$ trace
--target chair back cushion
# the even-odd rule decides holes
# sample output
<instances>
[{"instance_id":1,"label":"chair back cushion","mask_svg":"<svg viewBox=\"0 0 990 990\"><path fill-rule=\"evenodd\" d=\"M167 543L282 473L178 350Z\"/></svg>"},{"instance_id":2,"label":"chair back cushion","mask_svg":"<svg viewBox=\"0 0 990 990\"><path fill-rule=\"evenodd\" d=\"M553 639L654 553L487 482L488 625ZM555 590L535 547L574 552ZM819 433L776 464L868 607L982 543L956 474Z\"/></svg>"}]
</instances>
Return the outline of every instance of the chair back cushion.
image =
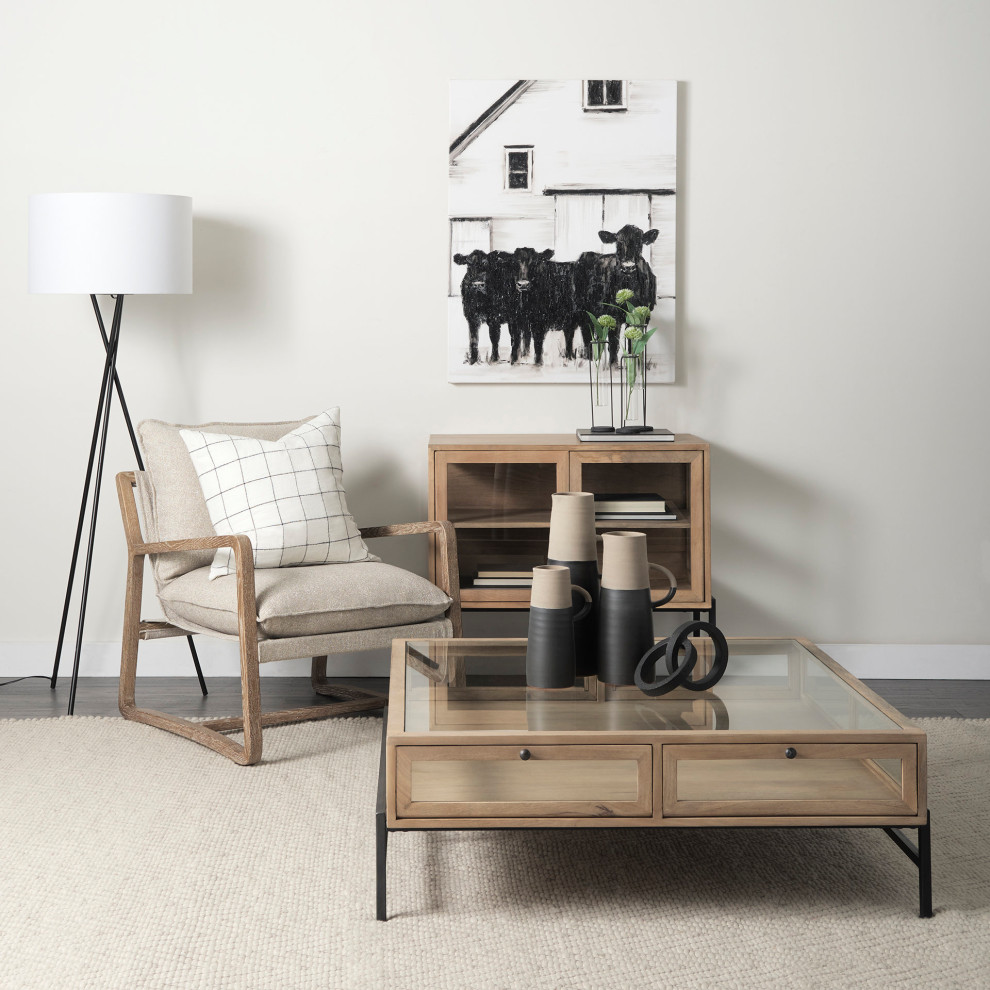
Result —
<instances>
[{"instance_id":1,"label":"chair back cushion","mask_svg":"<svg viewBox=\"0 0 990 990\"><path fill-rule=\"evenodd\" d=\"M241 423L215 422L199 425L182 425L147 419L138 425L137 431L145 465L146 476L143 481L146 492L145 538L153 542L216 536L197 474L179 430L193 429L275 441L311 418L301 420L269 423ZM157 555L152 562L158 588L184 573L211 564L215 552L208 550Z\"/></svg>"},{"instance_id":2,"label":"chair back cushion","mask_svg":"<svg viewBox=\"0 0 990 990\"><path fill-rule=\"evenodd\" d=\"M251 539L255 569L357 562L371 556L347 507L343 481L339 409L333 407L274 441L210 431L189 429L179 431L194 465L215 532L223 537L243 533ZM210 574L211 580L235 573L232 549L217 549Z\"/></svg>"}]
</instances>

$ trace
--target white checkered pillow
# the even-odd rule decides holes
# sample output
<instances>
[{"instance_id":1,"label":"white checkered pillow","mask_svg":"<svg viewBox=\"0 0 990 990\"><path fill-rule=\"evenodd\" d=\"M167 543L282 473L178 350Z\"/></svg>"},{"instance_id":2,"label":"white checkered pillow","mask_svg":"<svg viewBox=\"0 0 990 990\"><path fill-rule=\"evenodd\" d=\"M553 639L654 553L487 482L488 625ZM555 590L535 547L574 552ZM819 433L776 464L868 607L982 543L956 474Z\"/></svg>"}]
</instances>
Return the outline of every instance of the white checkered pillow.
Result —
<instances>
[{"instance_id":1,"label":"white checkered pillow","mask_svg":"<svg viewBox=\"0 0 990 990\"><path fill-rule=\"evenodd\" d=\"M255 567L262 568L373 560L345 503L340 450L339 408L333 408L274 441L184 429L179 431L191 457L217 535L247 534L253 547ZM223 547L216 552L209 579L235 573L233 550Z\"/></svg>"}]
</instances>

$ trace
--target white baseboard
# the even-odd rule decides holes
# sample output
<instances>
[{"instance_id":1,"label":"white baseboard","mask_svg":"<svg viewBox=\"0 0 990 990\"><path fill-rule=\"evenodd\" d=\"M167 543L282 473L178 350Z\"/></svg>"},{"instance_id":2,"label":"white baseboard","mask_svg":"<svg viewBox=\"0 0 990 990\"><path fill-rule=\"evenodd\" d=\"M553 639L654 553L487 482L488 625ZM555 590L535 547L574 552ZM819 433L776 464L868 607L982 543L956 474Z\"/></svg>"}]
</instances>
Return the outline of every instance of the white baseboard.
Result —
<instances>
[{"instance_id":1,"label":"white baseboard","mask_svg":"<svg viewBox=\"0 0 990 990\"><path fill-rule=\"evenodd\" d=\"M963 645L867 644L822 644L822 649L857 677L883 679L990 679L990 644ZM193 668L184 638L142 643L138 670L140 676L193 676ZM55 643L7 643L0 643L0 679L35 674L51 674ZM206 676L239 676L237 643L200 638L197 647ZM337 676L388 676L388 651L380 650L362 654L344 655L329 658L328 671ZM80 666L80 676L118 676L120 648L117 643L95 643L85 645ZM262 676L309 676L309 662L305 659L261 665ZM72 659L71 644L61 660L60 676L71 674Z\"/></svg>"},{"instance_id":2,"label":"white baseboard","mask_svg":"<svg viewBox=\"0 0 990 990\"><path fill-rule=\"evenodd\" d=\"M896 644L822 644L821 649L857 677L863 679L918 679L977 680L990 679L990 644L938 645Z\"/></svg>"},{"instance_id":3,"label":"white baseboard","mask_svg":"<svg viewBox=\"0 0 990 990\"><path fill-rule=\"evenodd\" d=\"M185 638L173 638L142 643L139 653L138 676L194 676L194 669ZM50 676L54 658L55 643L9 643L0 643L0 679L33 674ZM206 677L240 676L238 645L234 642L196 637L196 648ZM328 670L337 676L388 676L388 658L385 650L329 658ZM118 676L120 664L120 643L88 643L84 647L80 663L80 676ZM261 664L261 676L310 676L310 663L307 659ZM71 676L73 661L73 643L65 648L60 664L59 678Z\"/></svg>"}]
</instances>

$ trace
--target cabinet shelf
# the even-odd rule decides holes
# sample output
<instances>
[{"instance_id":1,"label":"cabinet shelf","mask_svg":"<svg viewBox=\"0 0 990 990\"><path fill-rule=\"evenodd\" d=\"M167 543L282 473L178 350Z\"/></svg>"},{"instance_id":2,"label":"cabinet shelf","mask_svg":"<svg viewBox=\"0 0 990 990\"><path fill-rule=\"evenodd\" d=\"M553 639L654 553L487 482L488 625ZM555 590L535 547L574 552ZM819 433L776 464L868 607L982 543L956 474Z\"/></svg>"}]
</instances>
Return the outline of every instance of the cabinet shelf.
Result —
<instances>
[{"instance_id":1,"label":"cabinet shelf","mask_svg":"<svg viewBox=\"0 0 990 990\"><path fill-rule=\"evenodd\" d=\"M549 512L518 512L495 516L491 515L464 517L454 517L449 520L459 529L545 528L549 528Z\"/></svg>"},{"instance_id":2,"label":"cabinet shelf","mask_svg":"<svg viewBox=\"0 0 990 990\"><path fill-rule=\"evenodd\" d=\"M530 529L548 529L550 524L550 516L548 512L533 513L529 512L523 512L494 516L483 516L456 518L449 519L459 529L505 529L509 528ZM676 518L671 520L646 519L631 517L620 519L608 519L596 520L596 529L600 530L634 528L632 529L691 528L690 514L675 508Z\"/></svg>"}]
</instances>

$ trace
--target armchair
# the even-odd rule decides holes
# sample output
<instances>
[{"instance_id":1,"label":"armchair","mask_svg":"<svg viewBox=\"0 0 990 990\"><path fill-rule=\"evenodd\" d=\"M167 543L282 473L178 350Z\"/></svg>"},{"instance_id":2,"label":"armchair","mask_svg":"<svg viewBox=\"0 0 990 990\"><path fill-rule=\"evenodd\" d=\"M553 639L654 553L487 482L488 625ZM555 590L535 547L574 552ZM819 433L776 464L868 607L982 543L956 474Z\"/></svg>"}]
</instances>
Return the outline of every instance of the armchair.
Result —
<instances>
[{"instance_id":1,"label":"armchair","mask_svg":"<svg viewBox=\"0 0 990 990\"><path fill-rule=\"evenodd\" d=\"M190 487L190 478L175 445L180 427L151 422L139 426L148 472L122 472L116 478L128 555L118 707L124 718L153 725L199 743L242 765L256 764L262 757L262 727L380 708L387 702L385 696L326 681L327 655L385 647L396 637L442 638L461 635L455 528L447 521L418 522L360 529L363 539L431 533L439 546L438 588L419 576L377 561L255 570L251 541L244 535L204 535L205 499ZM199 722L136 706L135 694L139 641L197 634L239 642L242 715ZM339 698L335 703L267 713L261 711L260 662L312 657L311 682L316 693ZM159 599L167 621L145 621L140 618L145 558L152 560ZM207 562L220 547L232 548L236 574L209 582ZM246 435L281 435L295 426L291 424L221 424ZM173 466L178 476L165 492L160 484L162 469ZM243 730L243 745L222 734L231 730ZM185 524L191 531L188 538L168 538Z\"/></svg>"}]
</instances>

